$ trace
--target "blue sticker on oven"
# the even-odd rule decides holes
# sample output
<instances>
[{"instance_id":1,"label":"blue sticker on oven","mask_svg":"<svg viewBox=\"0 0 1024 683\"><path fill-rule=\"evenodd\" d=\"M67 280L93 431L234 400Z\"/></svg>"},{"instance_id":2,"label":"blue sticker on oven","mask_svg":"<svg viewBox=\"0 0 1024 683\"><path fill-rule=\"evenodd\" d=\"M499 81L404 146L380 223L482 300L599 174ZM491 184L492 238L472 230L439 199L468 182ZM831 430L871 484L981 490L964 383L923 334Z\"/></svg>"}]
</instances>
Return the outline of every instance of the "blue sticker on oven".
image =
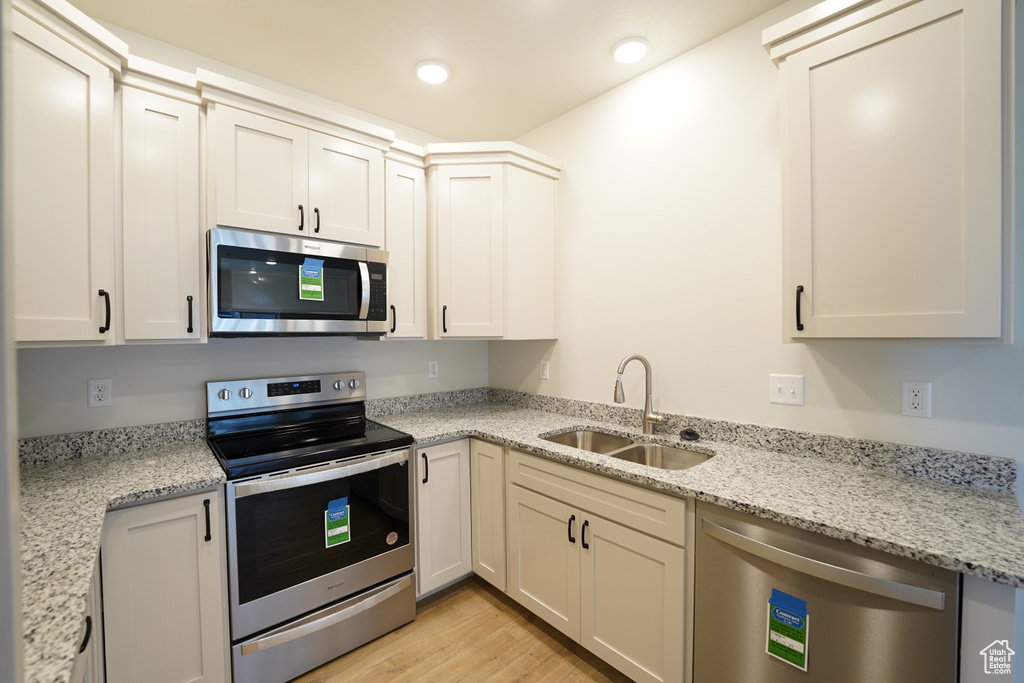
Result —
<instances>
[{"instance_id":1,"label":"blue sticker on oven","mask_svg":"<svg viewBox=\"0 0 1024 683\"><path fill-rule=\"evenodd\" d=\"M350 538L350 510L347 497L331 500L325 513L325 544L328 548L348 542Z\"/></svg>"}]
</instances>

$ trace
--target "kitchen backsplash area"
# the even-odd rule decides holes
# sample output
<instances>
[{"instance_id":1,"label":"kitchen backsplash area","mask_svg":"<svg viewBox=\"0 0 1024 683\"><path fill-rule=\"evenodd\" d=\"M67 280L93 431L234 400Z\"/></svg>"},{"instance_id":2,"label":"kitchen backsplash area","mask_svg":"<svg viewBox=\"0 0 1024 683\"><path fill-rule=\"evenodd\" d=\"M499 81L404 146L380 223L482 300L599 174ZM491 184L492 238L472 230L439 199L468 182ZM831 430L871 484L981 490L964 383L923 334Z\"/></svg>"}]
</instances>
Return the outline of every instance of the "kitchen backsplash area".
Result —
<instances>
[{"instance_id":1,"label":"kitchen backsplash area","mask_svg":"<svg viewBox=\"0 0 1024 683\"><path fill-rule=\"evenodd\" d=\"M657 428L653 441L677 442L681 430L691 428L700 434L700 440L740 445L757 450L820 458L833 462L890 470L898 473L1015 495L1017 462L1008 458L821 434L668 413L669 423ZM579 418L582 425L593 421L623 425L629 429L639 429L642 413L640 409L533 394L504 389L482 387L469 389L367 400L367 416L371 418L389 414L416 412L487 402L556 413ZM183 421L20 439L20 460L23 465L95 455L136 451L159 445L197 441L205 437L205 419Z\"/></svg>"}]
</instances>

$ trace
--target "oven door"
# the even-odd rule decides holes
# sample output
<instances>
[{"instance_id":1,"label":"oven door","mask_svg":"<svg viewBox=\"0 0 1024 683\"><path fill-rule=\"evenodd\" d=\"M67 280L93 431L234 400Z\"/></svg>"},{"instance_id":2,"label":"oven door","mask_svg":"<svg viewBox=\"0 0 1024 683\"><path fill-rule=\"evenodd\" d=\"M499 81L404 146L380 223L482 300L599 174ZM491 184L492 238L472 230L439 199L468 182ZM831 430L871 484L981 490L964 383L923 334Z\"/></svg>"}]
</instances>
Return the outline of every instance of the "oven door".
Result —
<instances>
[{"instance_id":1,"label":"oven door","mask_svg":"<svg viewBox=\"0 0 1024 683\"><path fill-rule=\"evenodd\" d=\"M414 556L411 534L411 493L408 447L228 484L228 538L232 639L236 641L414 569Z\"/></svg>"},{"instance_id":2,"label":"oven door","mask_svg":"<svg viewBox=\"0 0 1024 683\"><path fill-rule=\"evenodd\" d=\"M386 253L338 243L280 236L217 227L209 232L210 294L210 329L213 336L239 336L293 334L361 334L386 329ZM367 325L372 319L377 325Z\"/></svg>"}]
</instances>

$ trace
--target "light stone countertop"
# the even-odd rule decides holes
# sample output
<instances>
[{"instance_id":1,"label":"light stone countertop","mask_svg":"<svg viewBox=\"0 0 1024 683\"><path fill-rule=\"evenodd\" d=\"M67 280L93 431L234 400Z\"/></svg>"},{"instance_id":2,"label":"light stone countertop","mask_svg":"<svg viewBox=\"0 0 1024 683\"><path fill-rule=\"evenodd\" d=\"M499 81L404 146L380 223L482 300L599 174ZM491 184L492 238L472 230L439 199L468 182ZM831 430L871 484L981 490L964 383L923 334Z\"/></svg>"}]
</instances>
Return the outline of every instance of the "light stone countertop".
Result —
<instances>
[{"instance_id":1,"label":"light stone countertop","mask_svg":"<svg viewBox=\"0 0 1024 683\"><path fill-rule=\"evenodd\" d=\"M675 495L694 498L1015 587L1024 589L1024 517L1013 495L808 456L787 455L703 440L685 446L715 452L715 457L684 472L660 470L541 440L540 436L586 426L650 441L636 431L613 423L497 403L472 403L413 412L373 415L372 419L411 434L419 444L475 436ZM225 475L204 441L199 441L116 455L98 455L22 466L22 555L26 681L68 681L81 637L82 619L106 510L133 502L210 489L225 482ZM658 435L656 442L676 445L679 440ZM149 427L139 427L135 446Z\"/></svg>"},{"instance_id":2,"label":"light stone countertop","mask_svg":"<svg viewBox=\"0 0 1024 683\"><path fill-rule=\"evenodd\" d=\"M226 481L224 472L204 441L150 448L142 452L92 456L21 467L21 547L25 682L68 682L81 640L87 598L100 543L104 514L110 509L137 501L211 489Z\"/></svg>"}]
</instances>

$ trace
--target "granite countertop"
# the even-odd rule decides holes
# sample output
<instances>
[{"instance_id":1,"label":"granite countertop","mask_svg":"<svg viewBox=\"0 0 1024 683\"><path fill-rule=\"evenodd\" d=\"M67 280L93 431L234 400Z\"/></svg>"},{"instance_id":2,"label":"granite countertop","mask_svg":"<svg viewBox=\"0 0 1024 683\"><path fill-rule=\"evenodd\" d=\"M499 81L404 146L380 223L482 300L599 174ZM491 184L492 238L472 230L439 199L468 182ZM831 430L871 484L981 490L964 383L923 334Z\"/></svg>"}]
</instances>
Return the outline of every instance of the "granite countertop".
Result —
<instances>
[{"instance_id":1,"label":"granite countertop","mask_svg":"<svg viewBox=\"0 0 1024 683\"><path fill-rule=\"evenodd\" d=\"M673 494L705 501L977 577L1024 589L1024 516L1014 495L862 466L831 462L811 456L788 455L702 440L685 446L715 452L715 456L695 468L681 471L661 470L549 442L538 437L573 428L595 427L608 432L652 440L620 425L500 404L473 404L412 413L375 416L376 420L413 435L419 443L474 436ZM671 445L680 443L678 438L655 437L655 441Z\"/></svg>"},{"instance_id":2,"label":"granite countertop","mask_svg":"<svg viewBox=\"0 0 1024 683\"><path fill-rule=\"evenodd\" d=\"M109 509L137 501L210 489L225 481L224 472L203 440L113 455L102 455L21 466L21 546L25 681L68 682L82 636L83 617L99 547L104 516Z\"/></svg>"}]
</instances>

